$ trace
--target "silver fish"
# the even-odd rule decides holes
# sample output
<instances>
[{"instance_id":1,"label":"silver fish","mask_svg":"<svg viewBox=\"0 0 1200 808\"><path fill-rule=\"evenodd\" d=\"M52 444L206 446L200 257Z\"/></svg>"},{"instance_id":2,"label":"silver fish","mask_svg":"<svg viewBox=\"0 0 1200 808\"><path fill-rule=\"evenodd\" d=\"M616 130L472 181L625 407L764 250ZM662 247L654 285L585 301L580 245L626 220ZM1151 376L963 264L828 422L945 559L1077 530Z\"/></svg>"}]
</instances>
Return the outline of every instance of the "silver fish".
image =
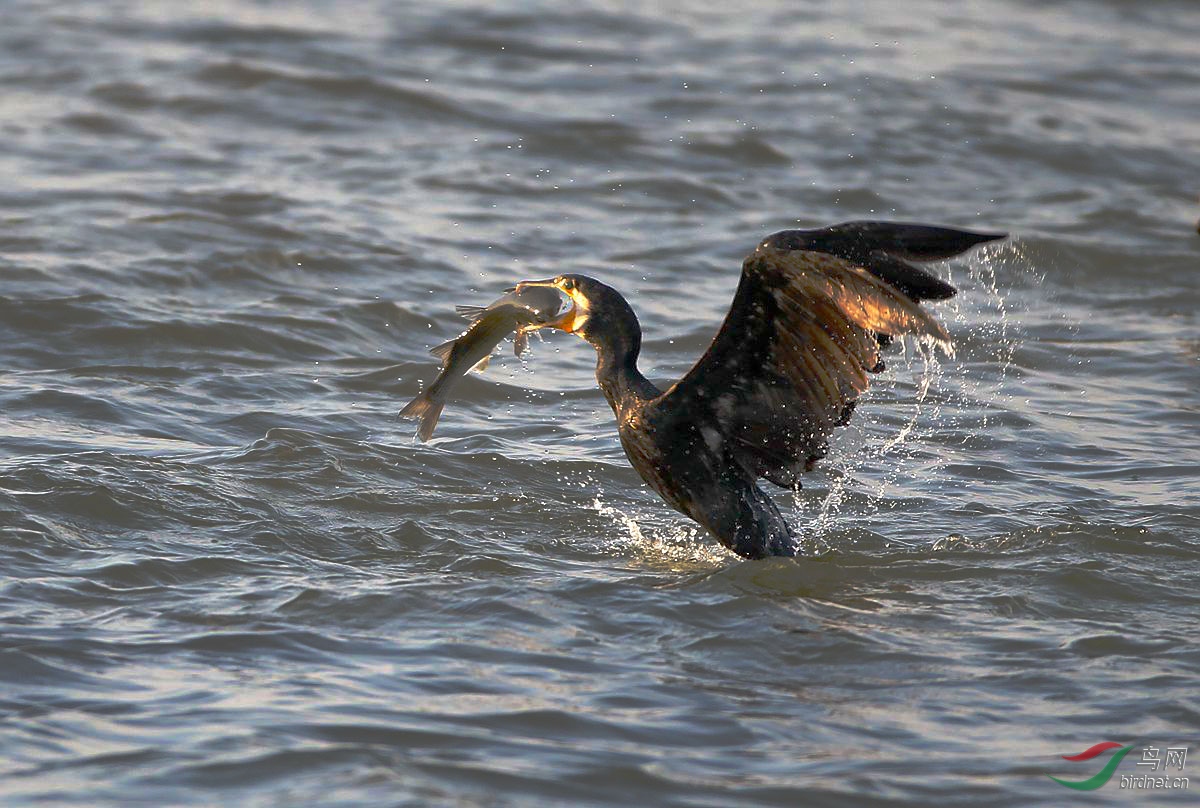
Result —
<instances>
[{"instance_id":1,"label":"silver fish","mask_svg":"<svg viewBox=\"0 0 1200 808\"><path fill-rule=\"evenodd\" d=\"M418 436L423 443L431 437L453 386L471 370L484 370L490 361L493 350L502 340L515 331L514 350L518 358L527 350L529 332L555 324L564 300L556 288L532 287L518 291L513 289L486 307L457 306L456 311L473 321L471 326L459 337L436 346L429 352L442 361L442 371L432 384L400 411L399 417L419 419Z\"/></svg>"}]
</instances>

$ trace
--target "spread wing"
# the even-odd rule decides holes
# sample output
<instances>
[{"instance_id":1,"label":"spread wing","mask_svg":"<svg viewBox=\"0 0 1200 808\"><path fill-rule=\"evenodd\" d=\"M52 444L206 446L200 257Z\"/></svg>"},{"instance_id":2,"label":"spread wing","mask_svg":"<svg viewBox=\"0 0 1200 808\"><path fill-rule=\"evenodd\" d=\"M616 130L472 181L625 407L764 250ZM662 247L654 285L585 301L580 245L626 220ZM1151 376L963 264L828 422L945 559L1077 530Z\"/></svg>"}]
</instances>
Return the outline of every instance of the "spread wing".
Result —
<instances>
[{"instance_id":1,"label":"spread wing","mask_svg":"<svg viewBox=\"0 0 1200 808\"><path fill-rule=\"evenodd\" d=\"M948 332L917 302L920 295L897 280L908 276L924 283L929 273L905 263L896 255L928 261L934 255L913 250L882 249L872 258L869 251L838 249L839 244L799 240L796 234L826 233L830 231L788 231L770 237L745 259L732 307L710 348L686 376L650 405L664 418L669 413L687 413L690 421L703 423L710 446L718 436L723 453L754 477L762 476L781 486L795 486L799 474L825 455L831 430L847 421L859 396L868 388L868 374L882 369L880 346L886 337L908 334L930 337L948 346ZM939 281L940 298L954 294L954 288ZM871 232L872 241L887 247L890 241ZM997 237L975 234L975 243ZM971 245L946 251L950 256ZM961 236L965 231L943 230Z\"/></svg>"}]
</instances>

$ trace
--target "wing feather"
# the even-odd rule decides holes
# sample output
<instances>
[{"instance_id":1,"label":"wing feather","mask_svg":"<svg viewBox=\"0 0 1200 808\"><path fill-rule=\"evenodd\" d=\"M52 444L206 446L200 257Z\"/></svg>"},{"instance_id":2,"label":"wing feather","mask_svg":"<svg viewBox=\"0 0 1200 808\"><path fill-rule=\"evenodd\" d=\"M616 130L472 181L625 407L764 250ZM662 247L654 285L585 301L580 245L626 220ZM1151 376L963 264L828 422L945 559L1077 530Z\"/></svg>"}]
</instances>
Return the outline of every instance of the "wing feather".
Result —
<instances>
[{"instance_id":1,"label":"wing feather","mask_svg":"<svg viewBox=\"0 0 1200 808\"><path fill-rule=\"evenodd\" d=\"M932 338L948 348L950 337L941 324L898 288L845 258L813 250L777 248L767 241L746 258L731 310L709 349L686 376L650 404L649 417L668 430L680 412L718 426L724 454L754 476L761 476L787 487L827 451L827 437L837 425L843 424L869 383L869 374L880 368L878 336L910 334Z\"/></svg>"}]
</instances>

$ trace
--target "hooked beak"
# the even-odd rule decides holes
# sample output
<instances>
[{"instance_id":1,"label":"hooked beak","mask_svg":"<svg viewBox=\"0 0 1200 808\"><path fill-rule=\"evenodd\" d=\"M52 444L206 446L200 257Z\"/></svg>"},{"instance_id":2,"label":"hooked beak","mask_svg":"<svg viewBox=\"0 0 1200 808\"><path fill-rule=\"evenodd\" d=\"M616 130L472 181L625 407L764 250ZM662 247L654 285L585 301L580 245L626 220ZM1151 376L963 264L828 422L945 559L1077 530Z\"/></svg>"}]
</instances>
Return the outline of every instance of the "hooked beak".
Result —
<instances>
[{"instance_id":1,"label":"hooked beak","mask_svg":"<svg viewBox=\"0 0 1200 808\"><path fill-rule=\"evenodd\" d=\"M526 288L540 287L545 288L554 288L571 298L571 306L562 314L555 319L544 324L540 328L555 328L573 334L577 311L577 305L571 295L563 290L553 279L534 281L521 281L512 290L518 292Z\"/></svg>"}]
</instances>

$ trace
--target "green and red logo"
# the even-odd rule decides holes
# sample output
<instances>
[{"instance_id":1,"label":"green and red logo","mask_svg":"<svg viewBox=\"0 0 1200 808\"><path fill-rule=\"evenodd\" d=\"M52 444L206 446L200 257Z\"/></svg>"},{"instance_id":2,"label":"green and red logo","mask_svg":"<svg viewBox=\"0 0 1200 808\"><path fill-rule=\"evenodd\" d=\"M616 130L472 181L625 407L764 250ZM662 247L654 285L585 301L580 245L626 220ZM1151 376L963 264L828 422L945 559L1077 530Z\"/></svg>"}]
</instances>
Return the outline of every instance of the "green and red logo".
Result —
<instances>
[{"instance_id":1,"label":"green and red logo","mask_svg":"<svg viewBox=\"0 0 1200 808\"><path fill-rule=\"evenodd\" d=\"M1077 781L1070 781L1051 776L1050 778L1061 785L1075 790L1086 791L1098 789L1108 782L1123 759L1135 746L1126 746L1113 742L1101 742L1076 755L1063 755L1063 759L1074 762L1087 761L1097 757L1110 750L1115 749L1119 750L1113 755L1099 772L1088 779Z\"/></svg>"}]
</instances>

